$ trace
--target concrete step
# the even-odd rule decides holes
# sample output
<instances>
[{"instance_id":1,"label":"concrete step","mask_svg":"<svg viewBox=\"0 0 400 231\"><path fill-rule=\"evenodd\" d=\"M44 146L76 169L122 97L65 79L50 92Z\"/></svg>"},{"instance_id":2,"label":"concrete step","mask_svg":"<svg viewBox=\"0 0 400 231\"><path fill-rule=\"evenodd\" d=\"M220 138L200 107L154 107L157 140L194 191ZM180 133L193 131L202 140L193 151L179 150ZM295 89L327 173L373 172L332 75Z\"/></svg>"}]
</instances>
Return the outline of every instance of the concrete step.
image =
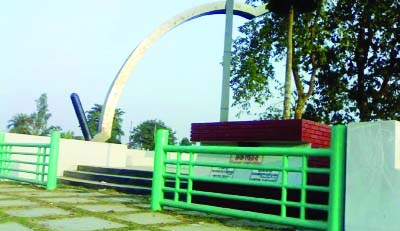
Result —
<instances>
[{"instance_id":1,"label":"concrete step","mask_svg":"<svg viewBox=\"0 0 400 231\"><path fill-rule=\"evenodd\" d=\"M78 171L89 172L105 174L112 175L118 175L136 177L148 178L152 178L153 173L152 172L152 171L141 170L122 168L116 168L102 167L94 166L78 165Z\"/></svg>"},{"instance_id":2,"label":"concrete step","mask_svg":"<svg viewBox=\"0 0 400 231\"><path fill-rule=\"evenodd\" d=\"M152 184L152 179L148 178L137 177L120 175L116 175L97 173L81 171L64 171L64 176L66 177L92 181L103 182L118 184L125 185L132 185L144 187L148 187L150 188Z\"/></svg>"},{"instance_id":3,"label":"concrete step","mask_svg":"<svg viewBox=\"0 0 400 231\"><path fill-rule=\"evenodd\" d=\"M96 181L79 179L68 177L59 177L58 179L58 183L63 184L75 186L79 186L88 188L97 189L113 189L119 192L127 193L132 194L147 195L151 194L151 187L144 187L128 185L124 185L112 183L105 182L103 183Z\"/></svg>"}]
</instances>

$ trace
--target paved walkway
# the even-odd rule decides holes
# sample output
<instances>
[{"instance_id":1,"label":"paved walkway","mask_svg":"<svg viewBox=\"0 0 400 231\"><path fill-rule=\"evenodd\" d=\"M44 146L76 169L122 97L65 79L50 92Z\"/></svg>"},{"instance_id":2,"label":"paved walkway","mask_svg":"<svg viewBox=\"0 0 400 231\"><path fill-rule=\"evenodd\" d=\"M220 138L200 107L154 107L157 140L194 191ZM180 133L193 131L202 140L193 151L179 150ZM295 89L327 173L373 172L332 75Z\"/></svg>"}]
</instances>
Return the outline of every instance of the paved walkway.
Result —
<instances>
[{"instance_id":1,"label":"paved walkway","mask_svg":"<svg viewBox=\"0 0 400 231\"><path fill-rule=\"evenodd\" d=\"M209 215L204 213L179 210L168 210L161 213L153 212L149 209L149 197L135 196L103 190L91 190L74 187L61 187L54 191L47 191L42 188L24 184L0 181L0 231L25 231L38 230L42 231L59 230L77 231L108 230L116 231L123 230L151 231L225 231L270 230L268 224L255 222L233 218Z\"/></svg>"}]
</instances>

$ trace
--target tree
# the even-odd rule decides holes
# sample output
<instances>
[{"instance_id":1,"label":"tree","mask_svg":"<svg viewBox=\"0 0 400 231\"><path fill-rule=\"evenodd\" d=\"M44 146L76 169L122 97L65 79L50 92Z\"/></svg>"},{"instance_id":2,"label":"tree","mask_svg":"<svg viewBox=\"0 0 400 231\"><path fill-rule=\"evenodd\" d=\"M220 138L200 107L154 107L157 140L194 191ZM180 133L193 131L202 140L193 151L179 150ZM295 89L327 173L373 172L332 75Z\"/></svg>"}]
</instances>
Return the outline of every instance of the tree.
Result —
<instances>
[{"instance_id":1,"label":"tree","mask_svg":"<svg viewBox=\"0 0 400 231\"><path fill-rule=\"evenodd\" d=\"M29 115L21 113L14 115L12 119L8 121L9 123L7 126L10 132L15 133L34 135L45 136L49 135L51 130L63 130L58 126L48 126L48 121L51 116L51 113L49 113L47 101L47 96L44 92L36 101L35 99L36 105L36 112Z\"/></svg>"},{"instance_id":2,"label":"tree","mask_svg":"<svg viewBox=\"0 0 400 231\"><path fill-rule=\"evenodd\" d=\"M143 122L137 126L132 130L130 135L128 147L130 148L150 150L154 150L155 146L154 140L154 136L157 129L161 129L161 128L169 130L170 133L169 138L169 144L175 144L176 142L175 132L172 129L165 125L165 123L160 120L159 120L153 119L155 120L148 120Z\"/></svg>"},{"instance_id":3,"label":"tree","mask_svg":"<svg viewBox=\"0 0 400 231\"><path fill-rule=\"evenodd\" d=\"M400 106L399 97L400 92L399 81L399 35L400 31L399 19L400 3L392 0L374 1L328 0L325 4L322 12L297 14L293 30L293 43L294 43L292 72L295 80L296 92L295 118L300 118L308 98L312 97L307 106L304 118L311 118L318 121L337 123L359 120L364 121L380 119L398 119ZM281 18L277 18L272 14L268 14L264 18L247 23L240 29L244 35L234 42L233 73L231 84L234 94L234 105L240 105L244 109L248 109L253 102L269 107L267 101L271 96L272 92L269 88L269 83L275 80L274 69L271 63L282 60L285 46L283 29L285 21ZM302 77L310 76L308 80ZM250 2L260 2L254 0Z\"/></svg>"},{"instance_id":4,"label":"tree","mask_svg":"<svg viewBox=\"0 0 400 231\"><path fill-rule=\"evenodd\" d=\"M68 139L73 139L74 137L74 132L72 131L68 131L66 132L62 132L61 134L61 138Z\"/></svg>"},{"instance_id":5,"label":"tree","mask_svg":"<svg viewBox=\"0 0 400 231\"><path fill-rule=\"evenodd\" d=\"M190 140L187 138L186 137L182 138L182 139L179 144L179 145L184 146L188 146L192 145L192 141L191 143Z\"/></svg>"},{"instance_id":6,"label":"tree","mask_svg":"<svg viewBox=\"0 0 400 231\"><path fill-rule=\"evenodd\" d=\"M106 141L109 143L116 143L121 144L121 139L124 134L123 130L122 129L122 123L123 121L122 116L125 112L123 111L119 108L117 108L115 112L114 118L113 121L111 137ZM91 134L96 134L97 132L97 127L98 129L102 110L102 105L98 104L95 104L90 110L86 112L87 116L89 130L90 130Z\"/></svg>"},{"instance_id":7,"label":"tree","mask_svg":"<svg viewBox=\"0 0 400 231\"><path fill-rule=\"evenodd\" d=\"M7 129L9 129L9 132L13 133L26 134L31 134L31 125L33 124L32 117L29 115L21 113L14 115L8 122Z\"/></svg>"},{"instance_id":8,"label":"tree","mask_svg":"<svg viewBox=\"0 0 400 231\"><path fill-rule=\"evenodd\" d=\"M39 135L44 136L49 134L50 130L47 124L50 117L51 117L51 113L49 113L47 101L47 94L43 93L36 101L35 99L36 105L36 112L32 114L31 115L33 123L32 124L32 130L31 134L34 135Z\"/></svg>"},{"instance_id":9,"label":"tree","mask_svg":"<svg viewBox=\"0 0 400 231\"><path fill-rule=\"evenodd\" d=\"M336 5L330 13L327 23L331 32L328 42L330 44L328 54L328 62L324 65L320 74L315 96L312 103L307 106L305 116L320 121L336 123L350 122L355 120L366 121L382 119L400 119L400 40L399 36L400 32L400 1L387 0L377 1L362 1L338 0Z\"/></svg>"},{"instance_id":10,"label":"tree","mask_svg":"<svg viewBox=\"0 0 400 231\"><path fill-rule=\"evenodd\" d=\"M291 117L288 108L290 105L290 90L291 72L295 80L296 90L295 118L301 118L306 102L313 92L317 72L320 62L324 62L324 37L328 34L322 29L324 14L318 8L317 0L315 4L314 10L308 9L301 9L296 12L295 10L297 6L291 1L282 1L290 3L285 8L281 9L275 5L278 1L270 1L269 7L274 13L267 14L263 17L254 20L247 23L239 29L243 36L235 40L232 63L233 65L231 85L233 92L234 105L241 106L243 110L248 110L252 102L261 105L268 107L268 101L274 92L270 88L270 82L276 82L273 63L282 60L286 56L287 66L285 86L284 114L284 118ZM247 2L255 4L262 1L256 0L250 0ZM282 17L283 12L287 13L288 17ZM293 48L291 46L293 37Z\"/></svg>"}]
</instances>

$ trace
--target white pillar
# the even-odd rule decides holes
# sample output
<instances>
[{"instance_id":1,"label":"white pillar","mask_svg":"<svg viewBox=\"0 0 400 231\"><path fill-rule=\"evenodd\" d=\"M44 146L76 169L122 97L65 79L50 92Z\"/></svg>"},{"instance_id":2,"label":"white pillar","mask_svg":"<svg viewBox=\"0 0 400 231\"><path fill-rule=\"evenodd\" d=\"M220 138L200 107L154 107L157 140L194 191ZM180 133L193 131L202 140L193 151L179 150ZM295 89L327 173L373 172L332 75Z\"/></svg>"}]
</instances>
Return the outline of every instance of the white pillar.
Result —
<instances>
[{"instance_id":1,"label":"white pillar","mask_svg":"<svg viewBox=\"0 0 400 231\"><path fill-rule=\"evenodd\" d=\"M349 124L347 135L347 153L346 176L345 211L345 231L400 231L400 122L394 121L382 121L380 122L356 123Z\"/></svg>"}]
</instances>

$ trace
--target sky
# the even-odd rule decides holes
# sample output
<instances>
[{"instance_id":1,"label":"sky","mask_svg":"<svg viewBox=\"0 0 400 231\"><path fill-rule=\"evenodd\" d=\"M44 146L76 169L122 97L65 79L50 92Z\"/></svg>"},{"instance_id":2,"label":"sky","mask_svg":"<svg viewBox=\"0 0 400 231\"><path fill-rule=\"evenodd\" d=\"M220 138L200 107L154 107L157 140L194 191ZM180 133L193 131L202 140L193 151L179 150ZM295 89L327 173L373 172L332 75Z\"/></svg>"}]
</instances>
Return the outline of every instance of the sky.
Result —
<instances>
[{"instance_id":1,"label":"sky","mask_svg":"<svg viewBox=\"0 0 400 231\"><path fill-rule=\"evenodd\" d=\"M80 97L84 110L88 111L95 104L103 104L109 87L129 54L152 30L175 15L193 7L215 1L209 0L180 0L158 1L118 0L70 0L66 1L42 0L28 1L24 0L0 1L0 64L0 103L1 107L0 120L0 130L6 130L7 123L17 112L30 114L35 111L35 101L43 93L47 93L49 109L52 115L49 124L61 126L64 131L71 130L78 135L82 135L69 97L71 93L77 93ZM213 15L190 21L171 31L153 45L136 67L124 89L118 105L125 113L123 117L124 142L126 142L130 129L149 119L160 119L175 131L178 138L190 137L190 127L192 122L217 122L219 118L221 88L223 47L225 19L225 15ZM245 23L245 19L234 17L234 37L238 36L237 27ZM252 117L235 118L237 109L231 109L229 120L257 119Z\"/></svg>"}]
</instances>

